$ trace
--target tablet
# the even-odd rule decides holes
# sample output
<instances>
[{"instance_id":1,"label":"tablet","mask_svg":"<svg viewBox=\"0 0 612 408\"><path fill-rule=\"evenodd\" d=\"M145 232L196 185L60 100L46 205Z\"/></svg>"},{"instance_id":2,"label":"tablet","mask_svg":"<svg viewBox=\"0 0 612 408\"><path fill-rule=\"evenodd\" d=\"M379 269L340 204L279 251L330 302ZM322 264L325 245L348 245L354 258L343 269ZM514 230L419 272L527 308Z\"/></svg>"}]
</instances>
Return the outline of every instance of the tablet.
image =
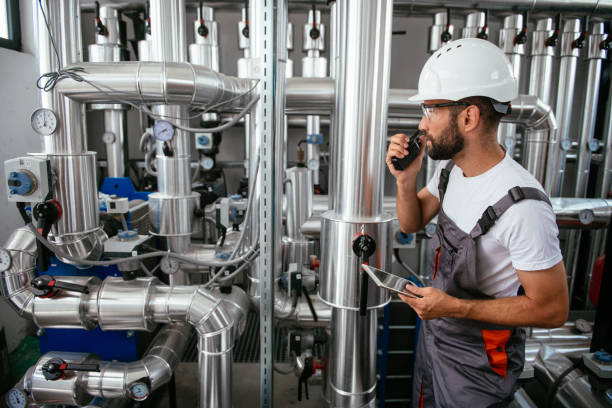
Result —
<instances>
[{"instance_id":1,"label":"tablet","mask_svg":"<svg viewBox=\"0 0 612 408\"><path fill-rule=\"evenodd\" d=\"M412 293L406 289L406 285L416 286L416 284L408 280L365 264L362 264L361 267L369 276L377 286L408 297L418 298L422 298L422 296Z\"/></svg>"}]
</instances>

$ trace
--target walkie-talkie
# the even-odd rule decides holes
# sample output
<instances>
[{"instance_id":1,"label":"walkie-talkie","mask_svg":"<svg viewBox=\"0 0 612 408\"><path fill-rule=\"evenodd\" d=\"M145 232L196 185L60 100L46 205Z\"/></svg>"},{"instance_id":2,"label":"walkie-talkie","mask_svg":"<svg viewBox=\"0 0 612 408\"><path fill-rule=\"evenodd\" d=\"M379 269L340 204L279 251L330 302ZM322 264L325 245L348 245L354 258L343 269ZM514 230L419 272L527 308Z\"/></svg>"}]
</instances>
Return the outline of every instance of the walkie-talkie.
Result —
<instances>
[{"instance_id":1,"label":"walkie-talkie","mask_svg":"<svg viewBox=\"0 0 612 408\"><path fill-rule=\"evenodd\" d=\"M410 165L418 155L421 149L421 144L418 138L424 133L420 130L416 130L418 131L412 135L409 140L407 150L408 150L408 154L402 158L395 157L395 156L391 158L391 162L396 170L401 171Z\"/></svg>"}]
</instances>

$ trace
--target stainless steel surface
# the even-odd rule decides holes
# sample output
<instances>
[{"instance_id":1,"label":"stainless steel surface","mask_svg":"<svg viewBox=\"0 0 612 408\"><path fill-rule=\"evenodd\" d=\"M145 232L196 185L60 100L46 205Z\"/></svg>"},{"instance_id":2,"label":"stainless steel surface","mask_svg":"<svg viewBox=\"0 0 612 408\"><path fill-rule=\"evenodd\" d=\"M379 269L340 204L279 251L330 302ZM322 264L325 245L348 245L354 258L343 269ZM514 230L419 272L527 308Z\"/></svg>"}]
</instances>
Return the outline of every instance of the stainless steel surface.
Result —
<instances>
[{"instance_id":1,"label":"stainless steel surface","mask_svg":"<svg viewBox=\"0 0 612 408\"><path fill-rule=\"evenodd\" d=\"M512 14L504 18L502 27L499 32L499 46L508 58L510 62L515 80L520 84L522 63L522 60L525 54L525 45L519 43L515 40L525 25L522 14ZM515 151L517 126L514 124L502 123L498 129L498 141L505 146L506 152L510 157L514 157Z\"/></svg>"},{"instance_id":2,"label":"stainless steel surface","mask_svg":"<svg viewBox=\"0 0 612 408\"><path fill-rule=\"evenodd\" d=\"M29 381L25 381L26 385L25 389L33 401L41 404L52 403L56 405L83 406L92 402L93 396L89 395L82 386L84 378L87 374L85 372L75 371L73 375L66 376L65 378L55 381L46 380L42 372L42 366L49 360L53 358L60 358L75 363L90 364L94 364L98 362L98 358L93 354L65 352L49 352L39 359L29 377Z\"/></svg>"},{"instance_id":3,"label":"stainless steel surface","mask_svg":"<svg viewBox=\"0 0 612 408\"><path fill-rule=\"evenodd\" d=\"M608 0L581 0L577 1L557 0L515 0L510 3L505 0L485 0L477 2L479 9L504 10L508 10L510 6L515 10L540 11L571 13L580 13L587 14L594 13L599 13L607 15L612 13L612 1ZM462 8L474 6L474 1L470 0L454 0L450 2L446 0L395 0L396 7L401 9L403 5L415 9L428 9L432 7L436 7L443 8L447 7Z\"/></svg>"},{"instance_id":4,"label":"stainless steel surface","mask_svg":"<svg viewBox=\"0 0 612 408\"><path fill-rule=\"evenodd\" d=\"M582 120L582 125L580 133L576 171L575 197L586 197L590 171L592 154L595 146L593 142L599 147L598 141L595 137L595 131L599 96L600 80L602 68L602 62L607 56L607 50L601 50L600 45L607 37L604 28L604 22L593 22L591 32L588 38L588 52L587 56L588 64L588 72L586 80L586 91L583 103Z\"/></svg>"},{"instance_id":5,"label":"stainless steel surface","mask_svg":"<svg viewBox=\"0 0 612 408\"><path fill-rule=\"evenodd\" d=\"M286 83L286 114L329 114L333 107L334 103L334 81L330 78L308 78L297 77L293 78L287 78Z\"/></svg>"},{"instance_id":6,"label":"stainless steel surface","mask_svg":"<svg viewBox=\"0 0 612 408\"><path fill-rule=\"evenodd\" d=\"M377 310L369 310L366 316L360 316L359 312L345 309L332 308L332 318L329 369L328 369L331 406L336 407L361 407L374 405L376 390L376 354Z\"/></svg>"},{"instance_id":7,"label":"stainless steel surface","mask_svg":"<svg viewBox=\"0 0 612 408\"><path fill-rule=\"evenodd\" d=\"M36 262L37 258L36 239L34 235L29 229L23 227L13 231L7 240L4 244L3 248L9 252L11 259L11 267L0 274L0 295L8 300L9 303L20 317L28 319L32 317L32 307L34 297L29 288L31 281L36 275Z\"/></svg>"},{"instance_id":8,"label":"stainless steel surface","mask_svg":"<svg viewBox=\"0 0 612 408\"><path fill-rule=\"evenodd\" d=\"M124 147L127 140L127 120L125 110L107 110L104 112L105 130L105 134L109 133L113 135L113 139L111 143L106 143L107 161L107 171L108 177L124 177L125 173Z\"/></svg>"},{"instance_id":9,"label":"stainless steel surface","mask_svg":"<svg viewBox=\"0 0 612 408\"><path fill-rule=\"evenodd\" d=\"M203 66L217 72L219 71L219 56L218 27L217 22L213 20L213 9L209 7L204 7L203 24L207 27L208 31L207 36L203 36L198 33L200 25L200 16L193 22L194 28L195 43L189 45L189 61L193 64ZM197 13L200 14L199 8Z\"/></svg>"},{"instance_id":10,"label":"stainless steel surface","mask_svg":"<svg viewBox=\"0 0 612 408\"><path fill-rule=\"evenodd\" d=\"M547 44L547 39L551 37L554 33L553 18L545 18L537 21L536 28L532 36L532 44L531 55L532 55L528 94L538 97L544 104L551 105L552 100L551 95L551 91L553 67L553 60L555 53L555 48Z\"/></svg>"},{"instance_id":11,"label":"stainless steel surface","mask_svg":"<svg viewBox=\"0 0 612 408\"><path fill-rule=\"evenodd\" d=\"M80 13L78 0L57 1L51 0L46 0L33 3L32 9L35 26L41 28L46 27L42 9L50 22L50 36L47 30L40 29L36 31L37 39L36 43L39 68L39 74L43 75L82 61L81 51L82 47L80 29ZM47 153L83 153L87 151L87 143L82 122L83 108L80 104L61 95L56 88L49 92L39 91L41 107L53 110L59 119L56 132L42 139L43 151ZM57 58L51 40L51 36L55 39L59 55Z\"/></svg>"},{"instance_id":12,"label":"stainless steel surface","mask_svg":"<svg viewBox=\"0 0 612 408\"><path fill-rule=\"evenodd\" d=\"M116 102L117 100L135 103L156 103L198 105L211 105L227 101L226 108L244 107L252 98L252 94L244 94L253 87L251 81L224 75L204 67L183 62L166 61L168 62L142 62L92 63L81 63L77 65L85 69L81 76L106 92L102 93L89 83L66 79L59 81L56 87L58 92L78 102L101 103Z\"/></svg>"},{"instance_id":13,"label":"stainless steel surface","mask_svg":"<svg viewBox=\"0 0 612 408\"><path fill-rule=\"evenodd\" d=\"M559 127L558 142L549 148L547 163L546 188L549 195L556 197L563 195L563 184L567 151L571 142L570 129L575 86L577 63L580 50L572 46L575 39L579 37L581 29L581 19L568 19L564 24L561 35L561 58L555 114Z\"/></svg>"},{"instance_id":14,"label":"stainless steel surface","mask_svg":"<svg viewBox=\"0 0 612 408\"><path fill-rule=\"evenodd\" d=\"M287 206L287 219L286 224L287 232L287 236L293 240L304 240L305 238L300 231L301 226L312 214L312 203L313 199L312 180L313 172L309 169L298 167L293 167L286 171L287 182L285 184L286 188Z\"/></svg>"},{"instance_id":15,"label":"stainless steel surface","mask_svg":"<svg viewBox=\"0 0 612 408\"><path fill-rule=\"evenodd\" d=\"M434 14L434 20L433 24L429 29L429 35L428 52L432 53L436 51L440 48L448 42L442 40L442 33L447 30L453 37L454 31L454 27L448 20L447 11L441 11Z\"/></svg>"},{"instance_id":16,"label":"stainless steel surface","mask_svg":"<svg viewBox=\"0 0 612 408\"><path fill-rule=\"evenodd\" d=\"M486 22L486 16L485 12L481 11L474 11L466 15L465 25L462 31L462 38L472 38L477 37L478 34L482 32ZM487 26L485 33L488 34L489 30Z\"/></svg>"},{"instance_id":17,"label":"stainless steel surface","mask_svg":"<svg viewBox=\"0 0 612 408\"><path fill-rule=\"evenodd\" d=\"M549 186L545 185L546 177L546 161L549 150L553 149L557 140L557 123L550 107L534 96L521 95L512 102L512 109L509 115L503 119L505 120L523 124L525 131L524 140L523 165L539 182L545 186L546 190L550 193Z\"/></svg>"},{"instance_id":18,"label":"stainless steel surface","mask_svg":"<svg viewBox=\"0 0 612 408\"><path fill-rule=\"evenodd\" d=\"M363 260L356 256L351 247L353 239L360 234L367 234L376 241L376 251L370 258L370 263L377 268L390 271L391 265L391 258L390 254L392 240L391 221L393 217L384 214L377 219L367 219L360 222L355 219L351 221L344 220L336 213L330 211L322 215L321 246L324 250L321 256L319 297L333 307L354 310L359 310L359 296L361 288L361 266ZM368 308L380 308L391 300L388 292L379 288L373 281L368 280Z\"/></svg>"},{"instance_id":19,"label":"stainless steel surface","mask_svg":"<svg viewBox=\"0 0 612 408\"><path fill-rule=\"evenodd\" d=\"M604 228L609 224L612 211L612 200L598 199L566 198L551 198L551 202L557 218L557 224L562 227L572 228L573 227L581 229L592 228Z\"/></svg>"},{"instance_id":20,"label":"stainless steel surface","mask_svg":"<svg viewBox=\"0 0 612 408\"><path fill-rule=\"evenodd\" d=\"M612 186L611 182L612 178L612 97L608 97L608 99L605 112L606 112L602 130L602 134L603 144L602 148L603 152L603 159L601 163L601 169L598 173L598 179L596 185L596 197L605 198L609 197L612 190ZM612 95L612 80L608 89L608 95Z\"/></svg>"}]
</instances>

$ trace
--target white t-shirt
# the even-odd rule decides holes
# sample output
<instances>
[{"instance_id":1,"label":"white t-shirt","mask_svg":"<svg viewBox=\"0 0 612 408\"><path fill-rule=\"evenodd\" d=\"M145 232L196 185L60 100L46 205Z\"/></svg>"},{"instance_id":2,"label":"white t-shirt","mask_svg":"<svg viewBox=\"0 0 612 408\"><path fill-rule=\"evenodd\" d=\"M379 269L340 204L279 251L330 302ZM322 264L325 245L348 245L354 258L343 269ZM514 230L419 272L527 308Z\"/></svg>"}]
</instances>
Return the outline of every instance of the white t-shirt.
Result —
<instances>
[{"instance_id":1,"label":"white t-shirt","mask_svg":"<svg viewBox=\"0 0 612 408\"><path fill-rule=\"evenodd\" d=\"M523 200L510 207L495 223L486 234L476 239L476 263L479 291L496 298L515 296L520 285L515 269L532 271L550 268L562 260L562 256L559 245L556 218L552 209L547 203L535 200ZM471 231L488 206L493 205L513 187L534 187L544 191L539 182L522 166L506 155L502 161L486 172L474 177L465 177L462 170L456 165L452 168L444 199L443 208L448 217L462 230L467 233ZM438 183L441 170L446 166L447 161L441 161L426 188L439 199Z\"/></svg>"}]
</instances>

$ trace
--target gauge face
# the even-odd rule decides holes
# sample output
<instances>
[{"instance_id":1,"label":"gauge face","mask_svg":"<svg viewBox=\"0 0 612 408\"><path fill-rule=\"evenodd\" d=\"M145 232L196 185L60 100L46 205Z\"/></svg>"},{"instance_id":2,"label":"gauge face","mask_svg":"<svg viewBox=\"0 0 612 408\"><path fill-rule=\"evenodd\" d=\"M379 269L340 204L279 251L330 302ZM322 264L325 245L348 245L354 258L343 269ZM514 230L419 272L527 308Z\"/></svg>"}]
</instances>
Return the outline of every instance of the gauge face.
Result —
<instances>
[{"instance_id":1,"label":"gauge face","mask_svg":"<svg viewBox=\"0 0 612 408\"><path fill-rule=\"evenodd\" d=\"M110 144L114 143L115 139L115 137L114 133L110 132L107 132L103 134L102 139L105 144Z\"/></svg>"},{"instance_id":2,"label":"gauge face","mask_svg":"<svg viewBox=\"0 0 612 408\"><path fill-rule=\"evenodd\" d=\"M135 382L137 383L132 384L129 389L131 398L136 401L143 401L147 398L149 394L149 390L147 385L143 383L139 382Z\"/></svg>"},{"instance_id":3,"label":"gauge face","mask_svg":"<svg viewBox=\"0 0 612 408\"><path fill-rule=\"evenodd\" d=\"M45 108L41 108L34 111L31 117L31 125L34 131L41 135L46 136L54 133L57 127L57 117L54 112Z\"/></svg>"},{"instance_id":4,"label":"gauge face","mask_svg":"<svg viewBox=\"0 0 612 408\"><path fill-rule=\"evenodd\" d=\"M169 258L167 257L163 257L161 261L160 266L163 272L167 274L173 274L178 271L179 267L179 262L174 259Z\"/></svg>"},{"instance_id":5,"label":"gauge face","mask_svg":"<svg viewBox=\"0 0 612 408\"><path fill-rule=\"evenodd\" d=\"M594 216L594 214L592 210L588 209L583 209L579 214L579 219L582 224L587 225L593 222Z\"/></svg>"},{"instance_id":6,"label":"gauge face","mask_svg":"<svg viewBox=\"0 0 612 408\"><path fill-rule=\"evenodd\" d=\"M156 121L153 129L155 138L160 141L169 141L173 138L175 130L171 123L166 121L160 120Z\"/></svg>"},{"instance_id":7,"label":"gauge face","mask_svg":"<svg viewBox=\"0 0 612 408\"><path fill-rule=\"evenodd\" d=\"M3 249L0 249L0 272L3 272L7 270L11 267L11 258L10 254L7 250Z\"/></svg>"},{"instance_id":8,"label":"gauge face","mask_svg":"<svg viewBox=\"0 0 612 408\"><path fill-rule=\"evenodd\" d=\"M319 160L315 158L310 158L307 163L307 167L311 170L315 171L319 170L320 164Z\"/></svg>"},{"instance_id":9,"label":"gauge face","mask_svg":"<svg viewBox=\"0 0 612 408\"><path fill-rule=\"evenodd\" d=\"M27 398L23 391L19 390L20 389L12 388L6 395L6 401L9 408L25 408L27 404Z\"/></svg>"},{"instance_id":10,"label":"gauge face","mask_svg":"<svg viewBox=\"0 0 612 408\"><path fill-rule=\"evenodd\" d=\"M209 170L213 168L215 164L214 160L210 157L206 156L200 161L200 164L204 170Z\"/></svg>"}]
</instances>

